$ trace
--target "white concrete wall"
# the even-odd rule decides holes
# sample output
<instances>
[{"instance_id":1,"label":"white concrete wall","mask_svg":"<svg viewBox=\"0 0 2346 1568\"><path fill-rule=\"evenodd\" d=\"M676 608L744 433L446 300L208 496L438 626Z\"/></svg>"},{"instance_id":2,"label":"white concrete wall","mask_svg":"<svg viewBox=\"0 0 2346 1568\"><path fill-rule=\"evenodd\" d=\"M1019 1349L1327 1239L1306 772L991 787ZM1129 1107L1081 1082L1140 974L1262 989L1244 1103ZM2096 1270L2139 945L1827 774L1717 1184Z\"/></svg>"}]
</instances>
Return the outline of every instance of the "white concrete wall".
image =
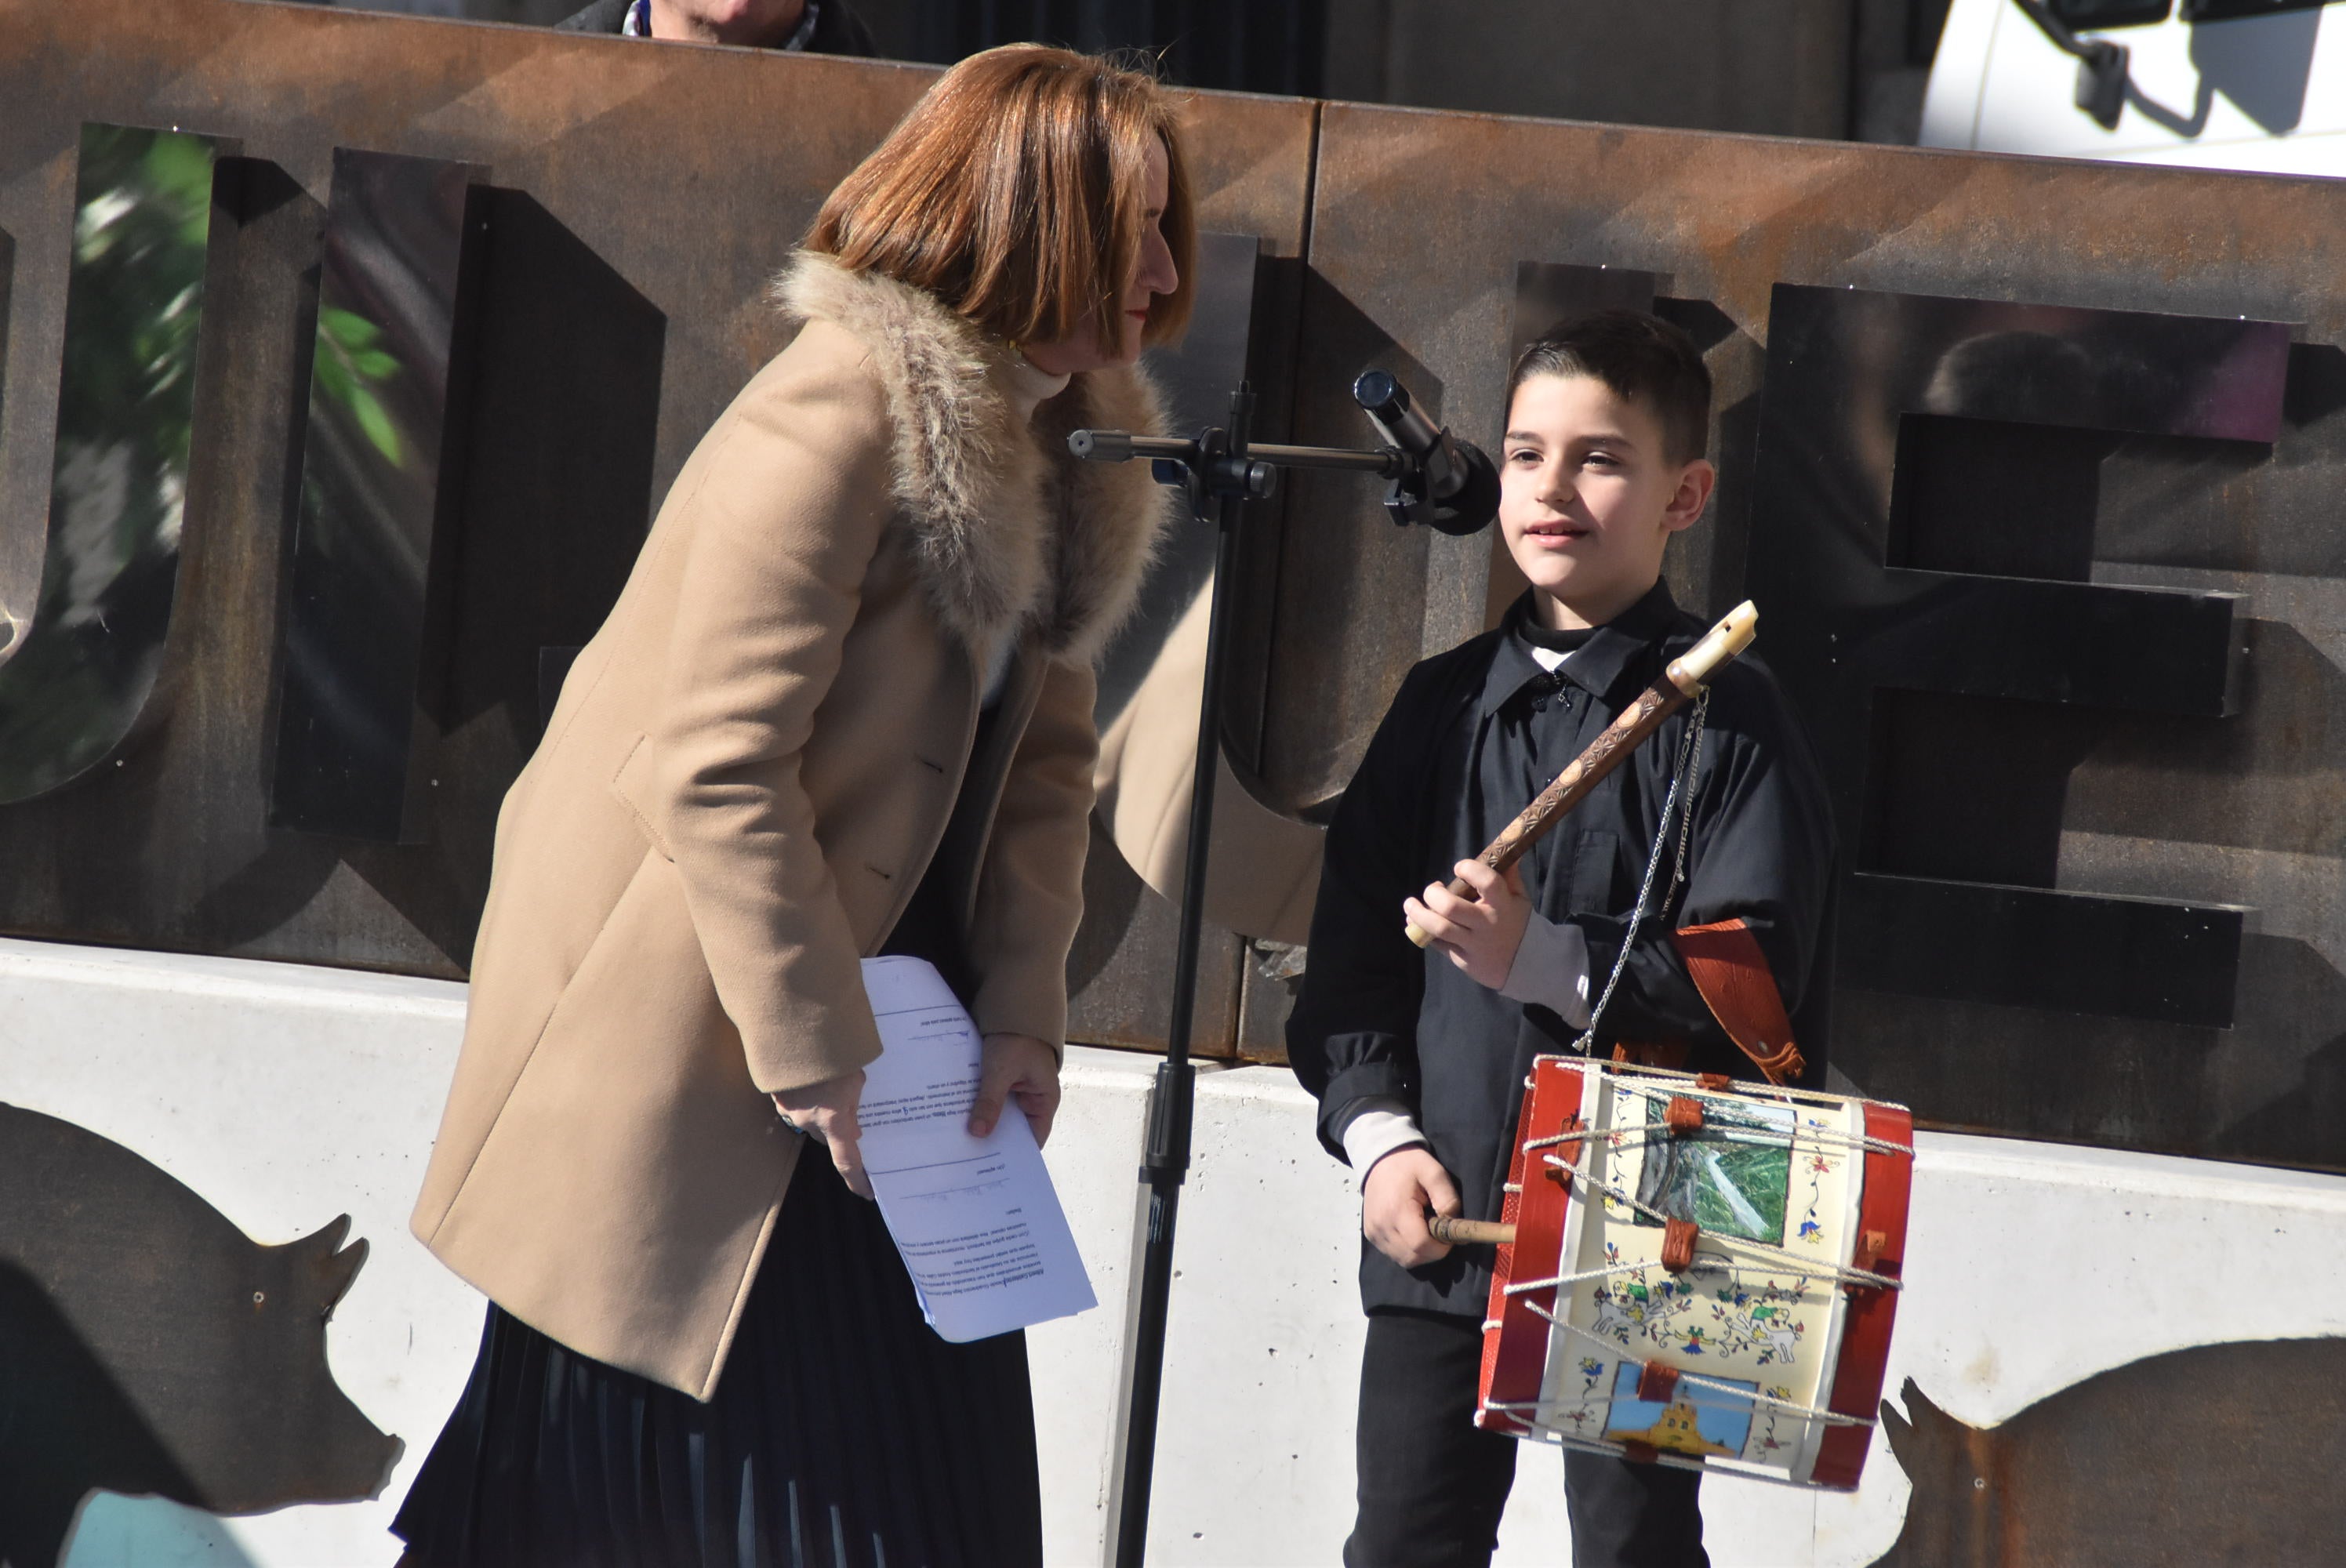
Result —
<instances>
[{"instance_id":1,"label":"white concrete wall","mask_svg":"<svg viewBox=\"0 0 2346 1568\"><path fill-rule=\"evenodd\" d=\"M405 1228L462 1032L465 989L459 984L286 965L0 942L0 1099L88 1126L160 1166L263 1244L289 1241L348 1211L371 1254L328 1329L328 1355L337 1381L372 1420L407 1444L384 1498L368 1503L299 1508L229 1522L160 1502L100 1498L87 1509L66 1561L76 1568L178 1568L181 1565L392 1563L399 1553L385 1526L468 1373L483 1322L480 1298L415 1244Z\"/></svg>"},{"instance_id":2,"label":"white concrete wall","mask_svg":"<svg viewBox=\"0 0 2346 1568\"><path fill-rule=\"evenodd\" d=\"M404 1222L461 1032L461 986L342 972L0 941L0 1099L68 1118L119 1141L174 1173L260 1241L286 1241L347 1210L374 1251L328 1333L336 1379L373 1420L409 1445L382 1500L224 1521L155 1501L98 1497L86 1512L67 1562L80 1568L391 1563L397 1554L383 1527L464 1381L478 1339L480 1302L408 1237ZM1952 1415L1993 1423L2095 1372L2210 1338L2346 1334L2346 1179L1985 1139L1925 1135L1918 1164L1906 1291L1888 1388L1912 1375ZM1308 1102L1283 1070L1243 1067L1202 1077L1196 1164L1183 1200L1150 1561L1219 1567L1332 1563L1349 1522L1354 1382L1362 1330L1352 1286L1356 1207L1345 1176L1311 1142ZM1104 1306L1031 1334L1051 1562L1099 1562L1111 1466L1142 1112L1153 1062L1113 1052L1076 1050L1049 1156ZM1908 1488L1879 1440L1862 1491L1848 1498L1714 1481L1704 1503L1714 1560L1723 1568L1870 1563L1896 1537ZM1567 1557L1556 1454L1527 1451L1502 1537L1501 1563L1555 1563ZM2245 1320L2230 1281L2280 1269L2284 1258L2301 1288L2266 1294Z\"/></svg>"}]
</instances>

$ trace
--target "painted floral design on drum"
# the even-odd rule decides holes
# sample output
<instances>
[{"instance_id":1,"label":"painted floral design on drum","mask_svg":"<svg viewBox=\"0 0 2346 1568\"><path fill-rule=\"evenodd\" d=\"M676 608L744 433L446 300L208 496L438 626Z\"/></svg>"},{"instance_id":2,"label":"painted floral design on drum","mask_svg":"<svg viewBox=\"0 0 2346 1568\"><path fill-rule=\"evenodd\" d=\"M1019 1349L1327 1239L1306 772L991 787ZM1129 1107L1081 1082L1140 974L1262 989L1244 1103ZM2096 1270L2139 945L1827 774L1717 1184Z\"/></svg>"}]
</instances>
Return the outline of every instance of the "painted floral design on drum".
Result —
<instances>
[{"instance_id":1,"label":"painted floral design on drum","mask_svg":"<svg viewBox=\"0 0 2346 1568\"><path fill-rule=\"evenodd\" d=\"M1695 1308L1699 1299L1694 1286L1669 1277L1650 1280L1648 1269L1643 1268L1597 1283L1591 1292L1596 1313L1593 1332L1627 1347L1640 1338L1664 1347L1678 1346L1684 1336L1674 1329L1672 1321ZM1617 1266L1620 1261L1617 1244L1606 1243L1606 1263Z\"/></svg>"},{"instance_id":2,"label":"painted floral design on drum","mask_svg":"<svg viewBox=\"0 0 2346 1568\"><path fill-rule=\"evenodd\" d=\"M1799 1163L1807 1184L1804 1213L1796 1231L1797 1239L1812 1247L1822 1247L1824 1243L1823 1228L1819 1217L1822 1198L1821 1179L1840 1170L1840 1156L1810 1149L1801 1151ZM1827 1125L1813 1118L1804 1118L1810 1127L1822 1128Z\"/></svg>"},{"instance_id":3,"label":"painted floral design on drum","mask_svg":"<svg viewBox=\"0 0 2346 1568\"><path fill-rule=\"evenodd\" d=\"M1789 1446L1779 1435L1780 1426L1790 1420L1788 1412L1768 1407L1760 1407L1762 1424L1758 1447L1763 1456ZM1792 1390L1788 1386L1771 1386L1765 1390L1767 1398L1787 1401L1793 1400Z\"/></svg>"},{"instance_id":4,"label":"painted floral design on drum","mask_svg":"<svg viewBox=\"0 0 2346 1568\"><path fill-rule=\"evenodd\" d=\"M1799 1293L1770 1282L1754 1288L1739 1281L1718 1288L1712 1309L1719 1353L1733 1356L1757 1351L1756 1365L1790 1364L1805 1332L1805 1322L1793 1316L1800 1300Z\"/></svg>"},{"instance_id":5,"label":"painted floral design on drum","mask_svg":"<svg viewBox=\"0 0 2346 1568\"><path fill-rule=\"evenodd\" d=\"M1561 1419L1570 1424L1576 1435L1585 1435L1585 1423L1603 1414L1605 1405L1596 1399L1596 1390L1608 1363L1596 1357L1583 1357L1576 1365L1583 1382L1577 1405L1559 1412Z\"/></svg>"}]
</instances>

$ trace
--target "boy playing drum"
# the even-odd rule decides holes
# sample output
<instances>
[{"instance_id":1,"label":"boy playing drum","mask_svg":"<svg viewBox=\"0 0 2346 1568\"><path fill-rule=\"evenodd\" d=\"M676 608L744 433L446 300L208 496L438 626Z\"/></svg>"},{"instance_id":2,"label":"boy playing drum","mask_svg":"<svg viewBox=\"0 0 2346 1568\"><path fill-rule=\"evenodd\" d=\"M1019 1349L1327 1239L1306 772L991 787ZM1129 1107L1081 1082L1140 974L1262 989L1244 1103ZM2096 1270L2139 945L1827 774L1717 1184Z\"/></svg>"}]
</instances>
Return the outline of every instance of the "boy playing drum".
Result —
<instances>
[{"instance_id":1,"label":"boy playing drum","mask_svg":"<svg viewBox=\"0 0 2346 1568\"><path fill-rule=\"evenodd\" d=\"M1815 1081L1824 1046L1821 925L1831 881L1833 831L1821 778L1799 720L1768 672L1748 656L1725 670L1712 689L1696 762L1684 886L1663 881L1634 931L1630 920L1690 708L1675 716L1516 866L1499 875L1472 858L1706 627L1677 606L1659 575L1668 537L1701 518L1716 479L1706 457L1710 381L1694 343L1653 316L1603 311L1535 341L1512 373L1498 520L1511 555L1532 585L1495 629L1418 665L1405 679L1331 823L1303 989L1288 1027L1290 1062L1320 1102L1321 1141L1361 1174L1363 1301L1369 1318L1357 1433L1359 1515L1343 1559L1352 1568L1487 1563L1515 1469L1515 1441L1473 1425L1492 1254L1433 1239L1427 1213L1497 1218L1524 1081L1535 1056L1570 1049L1620 962L1596 1041L1667 1066L1752 1075L1712 1014L1669 938L1673 927L1740 919L1768 960ZM1704 1564L1697 1473L1568 1451L1565 1473L1576 1567ZM1454 874L1476 890L1472 902L1444 890ZM1422 953L1403 933L1411 923L1434 939Z\"/></svg>"}]
</instances>

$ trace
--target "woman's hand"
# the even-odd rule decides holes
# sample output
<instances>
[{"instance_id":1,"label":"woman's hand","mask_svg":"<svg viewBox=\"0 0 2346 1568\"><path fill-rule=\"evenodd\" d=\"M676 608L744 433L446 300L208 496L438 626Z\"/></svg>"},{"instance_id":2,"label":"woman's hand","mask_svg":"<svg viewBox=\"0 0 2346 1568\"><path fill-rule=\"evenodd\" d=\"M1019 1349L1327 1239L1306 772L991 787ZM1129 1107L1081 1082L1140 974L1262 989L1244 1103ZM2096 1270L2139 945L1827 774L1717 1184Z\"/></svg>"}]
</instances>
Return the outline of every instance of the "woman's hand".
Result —
<instances>
[{"instance_id":1,"label":"woman's hand","mask_svg":"<svg viewBox=\"0 0 2346 1568\"><path fill-rule=\"evenodd\" d=\"M1007 1100L1014 1099L1031 1125L1038 1146L1046 1141L1060 1098L1058 1055L1048 1044L1034 1036L1014 1033L988 1033L983 1039L981 1076L977 1095L967 1124L973 1136L984 1137L992 1133Z\"/></svg>"},{"instance_id":2,"label":"woman's hand","mask_svg":"<svg viewBox=\"0 0 2346 1568\"><path fill-rule=\"evenodd\" d=\"M852 1191L869 1200L874 1196L861 1158L858 1109L865 1078L863 1072L859 1070L813 1084L775 1093L772 1097L780 1115L800 1134L823 1141L839 1173Z\"/></svg>"},{"instance_id":3,"label":"woman's hand","mask_svg":"<svg viewBox=\"0 0 2346 1568\"><path fill-rule=\"evenodd\" d=\"M1426 1223L1426 1210L1456 1217L1463 1207L1452 1176L1429 1149L1415 1145L1396 1150L1378 1159L1362 1183L1362 1231L1367 1239L1389 1258L1407 1269L1445 1257L1451 1247L1433 1238Z\"/></svg>"},{"instance_id":4,"label":"woman's hand","mask_svg":"<svg viewBox=\"0 0 2346 1568\"><path fill-rule=\"evenodd\" d=\"M1504 987L1528 923L1531 907L1523 889L1519 861L1502 875L1474 859L1457 862L1454 874L1475 891L1477 902L1461 899L1441 883L1430 883L1422 897L1403 901L1406 919L1427 935L1470 978L1494 992Z\"/></svg>"}]
</instances>

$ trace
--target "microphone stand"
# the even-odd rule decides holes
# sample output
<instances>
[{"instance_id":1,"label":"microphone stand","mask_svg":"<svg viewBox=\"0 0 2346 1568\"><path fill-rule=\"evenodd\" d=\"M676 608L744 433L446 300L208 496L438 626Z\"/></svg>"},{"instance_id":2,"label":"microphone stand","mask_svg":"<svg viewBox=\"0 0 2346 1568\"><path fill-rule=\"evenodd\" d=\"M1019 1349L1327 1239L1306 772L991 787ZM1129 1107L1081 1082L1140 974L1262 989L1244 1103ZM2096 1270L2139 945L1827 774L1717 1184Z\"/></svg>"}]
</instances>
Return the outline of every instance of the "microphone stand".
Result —
<instances>
[{"instance_id":1,"label":"microphone stand","mask_svg":"<svg viewBox=\"0 0 2346 1568\"><path fill-rule=\"evenodd\" d=\"M1178 1196L1191 1156L1195 1077L1189 1053L1221 722L1221 700L1229 636L1229 595L1237 563L1238 524L1246 501L1272 495L1282 466L1357 472L1403 483L1413 465L1398 447L1362 450L1253 443L1249 437L1256 398L1244 382L1232 395L1229 429L1209 428L1191 440L1139 436L1118 431L1078 430L1068 437L1068 449L1078 458L1103 463L1150 459L1160 482L1183 486L1197 521L1215 526L1219 534L1188 825L1167 1054L1157 1072L1139 1180L1148 1193L1146 1238L1132 1323L1132 1359L1122 1448L1112 1562L1119 1568L1139 1568L1144 1557L1161 1390Z\"/></svg>"}]
</instances>

